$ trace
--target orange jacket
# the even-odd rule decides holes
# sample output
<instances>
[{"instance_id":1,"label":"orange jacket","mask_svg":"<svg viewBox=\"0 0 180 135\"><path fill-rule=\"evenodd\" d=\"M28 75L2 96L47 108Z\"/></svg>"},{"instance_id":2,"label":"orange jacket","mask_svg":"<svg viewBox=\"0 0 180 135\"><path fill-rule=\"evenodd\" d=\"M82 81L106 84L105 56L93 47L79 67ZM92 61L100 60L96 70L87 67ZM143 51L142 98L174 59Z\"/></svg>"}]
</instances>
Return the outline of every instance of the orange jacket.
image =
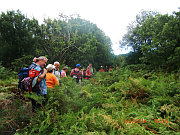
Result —
<instances>
[{"instance_id":1,"label":"orange jacket","mask_svg":"<svg viewBox=\"0 0 180 135\"><path fill-rule=\"evenodd\" d=\"M46 76L46 83L48 88L53 88L55 84L56 85L60 85L59 84L57 77L53 74L51 73L47 73Z\"/></svg>"}]
</instances>

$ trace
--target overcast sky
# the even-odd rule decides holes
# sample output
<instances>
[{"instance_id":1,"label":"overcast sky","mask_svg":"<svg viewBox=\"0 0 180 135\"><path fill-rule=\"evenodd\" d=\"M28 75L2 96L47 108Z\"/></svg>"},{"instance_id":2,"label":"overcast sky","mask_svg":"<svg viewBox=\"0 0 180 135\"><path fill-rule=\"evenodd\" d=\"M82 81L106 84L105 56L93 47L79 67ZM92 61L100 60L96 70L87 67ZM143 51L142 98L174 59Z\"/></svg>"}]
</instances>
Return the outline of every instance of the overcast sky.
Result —
<instances>
[{"instance_id":1,"label":"overcast sky","mask_svg":"<svg viewBox=\"0 0 180 135\"><path fill-rule=\"evenodd\" d=\"M6 12L8 10L15 10L19 9L22 13L27 15L29 18L34 17L39 20L40 23L42 23L44 18L58 18L58 13L63 13L67 15L76 13L80 15L84 19L88 20L95 24L104 31L106 35L110 37L113 44L113 49L115 54L127 53L125 52L127 51L118 49L119 46L118 41L121 40L126 31L128 24L135 20L136 15L142 10L151 10L160 12L162 14L172 14L173 11L178 11L178 7L180 7L180 0L0 0L0 11Z\"/></svg>"}]
</instances>

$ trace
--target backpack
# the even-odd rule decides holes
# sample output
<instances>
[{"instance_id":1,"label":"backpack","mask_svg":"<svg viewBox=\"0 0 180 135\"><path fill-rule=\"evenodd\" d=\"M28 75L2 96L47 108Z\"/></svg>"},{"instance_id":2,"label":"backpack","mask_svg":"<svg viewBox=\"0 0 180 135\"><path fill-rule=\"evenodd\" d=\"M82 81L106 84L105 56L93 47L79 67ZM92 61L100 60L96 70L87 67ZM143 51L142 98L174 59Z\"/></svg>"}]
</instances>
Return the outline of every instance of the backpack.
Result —
<instances>
[{"instance_id":1,"label":"backpack","mask_svg":"<svg viewBox=\"0 0 180 135\"><path fill-rule=\"evenodd\" d=\"M29 68L23 67L18 74L19 78L18 89L21 89L23 93L24 91L31 92L36 92L40 91L40 88L38 82L32 89L32 82L34 78L40 74L40 71L34 70L35 67Z\"/></svg>"},{"instance_id":2,"label":"backpack","mask_svg":"<svg viewBox=\"0 0 180 135\"><path fill-rule=\"evenodd\" d=\"M78 77L79 71L76 72L74 68L73 74L72 72L73 79L80 79Z\"/></svg>"},{"instance_id":3,"label":"backpack","mask_svg":"<svg viewBox=\"0 0 180 135\"><path fill-rule=\"evenodd\" d=\"M25 89L25 87L22 83L21 81L25 78L29 77L29 70L31 69L24 67L23 67L18 74L19 78L18 87L18 89L23 89L21 90Z\"/></svg>"},{"instance_id":4,"label":"backpack","mask_svg":"<svg viewBox=\"0 0 180 135\"><path fill-rule=\"evenodd\" d=\"M58 72L60 72L60 79L61 77L62 70Z\"/></svg>"}]
</instances>

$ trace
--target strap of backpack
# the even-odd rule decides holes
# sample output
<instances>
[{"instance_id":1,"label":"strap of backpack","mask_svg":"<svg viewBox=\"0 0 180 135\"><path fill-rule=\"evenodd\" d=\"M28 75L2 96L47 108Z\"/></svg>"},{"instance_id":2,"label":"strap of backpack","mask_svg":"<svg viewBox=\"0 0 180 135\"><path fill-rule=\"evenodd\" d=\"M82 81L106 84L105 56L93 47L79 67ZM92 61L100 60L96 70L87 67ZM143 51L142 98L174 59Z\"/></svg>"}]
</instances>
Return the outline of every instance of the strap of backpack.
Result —
<instances>
[{"instance_id":1,"label":"strap of backpack","mask_svg":"<svg viewBox=\"0 0 180 135\"><path fill-rule=\"evenodd\" d=\"M55 69L53 69L53 73L55 76Z\"/></svg>"},{"instance_id":2,"label":"strap of backpack","mask_svg":"<svg viewBox=\"0 0 180 135\"><path fill-rule=\"evenodd\" d=\"M31 68L30 66L29 69L35 68L37 65L35 64L33 64Z\"/></svg>"},{"instance_id":3,"label":"strap of backpack","mask_svg":"<svg viewBox=\"0 0 180 135\"><path fill-rule=\"evenodd\" d=\"M61 76L61 72L63 71L59 71L60 73L60 78Z\"/></svg>"}]
</instances>

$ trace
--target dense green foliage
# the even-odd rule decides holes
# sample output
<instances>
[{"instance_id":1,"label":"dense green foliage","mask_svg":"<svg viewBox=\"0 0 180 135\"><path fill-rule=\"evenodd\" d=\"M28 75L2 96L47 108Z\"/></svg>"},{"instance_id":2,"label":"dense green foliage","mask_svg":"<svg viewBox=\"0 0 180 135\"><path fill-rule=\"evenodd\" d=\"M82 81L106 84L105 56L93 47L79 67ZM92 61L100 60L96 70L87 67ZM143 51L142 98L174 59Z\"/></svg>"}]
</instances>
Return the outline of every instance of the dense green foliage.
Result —
<instances>
[{"instance_id":1,"label":"dense green foliage","mask_svg":"<svg viewBox=\"0 0 180 135\"><path fill-rule=\"evenodd\" d=\"M110 38L105 35L103 31L99 29L96 25L88 21L82 19L77 16L70 16L60 15L59 19L53 19L55 20L48 19L44 20L43 24L39 25L37 20L28 18L19 11L9 11L6 13L1 13L0 18L0 61L2 61L3 66L16 69L22 67L23 65L27 65L31 63L33 57L36 56L44 55L48 57L49 63L53 63L55 61L59 61L59 62L69 66L74 67L75 64L79 63L85 66L91 61L97 69L101 65L106 65L111 63L113 54L111 47L111 42Z\"/></svg>"},{"instance_id":2,"label":"dense green foliage","mask_svg":"<svg viewBox=\"0 0 180 135\"><path fill-rule=\"evenodd\" d=\"M79 18L69 18L65 16L61 15L59 20L49 20L51 19L46 20L44 25L41 25L43 32L44 41L48 41L43 44L44 51L45 50L49 57L51 62L52 61L59 60L59 61L64 63L72 67L77 63L88 64L88 62L93 62L95 67L99 67L101 65L109 64L111 61L112 54L111 45L111 41L96 25L89 22L90 21L83 20Z\"/></svg>"},{"instance_id":3,"label":"dense green foliage","mask_svg":"<svg viewBox=\"0 0 180 135\"><path fill-rule=\"evenodd\" d=\"M36 19L29 19L19 11L8 11L6 14L1 12L0 19L0 62L0 91L0 134L32 135L37 134L41 135L48 134L58 135L61 134L85 134L89 135L94 134L101 135L112 134L179 134L180 116L180 69L180 50L179 46L180 42L180 13L176 12L172 15L161 15L155 12L143 12L137 18L136 22L129 27L129 30L122 41L122 45L129 45L133 47L134 51L127 55L113 56L111 48L111 41L95 24L77 17L60 15L60 19L46 19L43 24L39 25ZM14 71L19 71L21 66L27 66L31 63L34 56L44 55L48 57L50 63L60 60L61 66L66 65L73 67L77 62L86 67L87 63L92 61L96 70L102 65L109 65L118 66L117 70L110 72L98 72L89 80L83 80L81 87L69 77L61 79L61 85L57 86L52 90L48 90L47 96L48 100L46 106L37 109L35 113L31 112L32 107L29 98L34 98L38 103L42 103L43 98L34 94L27 94L23 95L17 88L17 78ZM6 67L14 69L9 71ZM171 73L168 71L177 71Z\"/></svg>"},{"instance_id":4,"label":"dense green foliage","mask_svg":"<svg viewBox=\"0 0 180 135\"><path fill-rule=\"evenodd\" d=\"M95 68L98 68L102 65L108 65L141 64L145 64L152 67L152 69L157 68L161 68L170 71L177 71L180 67L180 53L179 49L180 41L180 12L175 12L171 15L162 15L156 12L150 11L142 11L141 14L137 15L135 22L128 26L128 31L121 42L121 47L126 46L130 46L133 48L133 52L129 53L125 58L113 55L111 45L112 44L110 38L105 35L106 34L94 24L89 21L82 19L78 16L73 15L71 16L60 15L58 19L45 19L43 24L39 25L38 21L35 18L31 19L28 18L19 11L7 11L7 13L1 13L0 18L0 60L3 66L15 69L17 72L20 67L30 64L34 56L44 55L48 57L49 63L53 63L55 61L60 61L60 63L73 67L77 62L86 67L89 62L93 63ZM123 64L118 62L123 60Z\"/></svg>"},{"instance_id":5,"label":"dense green foliage","mask_svg":"<svg viewBox=\"0 0 180 135\"><path fill-rule=\"evenodd\" d=\"M6 98L11 101L7 103L7 107L1 112L2 120L1 130L8 126L12 130L16 129L16 135L45 134L113 134L178 134L179 130L180 106L179 102L180 98L180 73L176 74L160 72L157 73L149 70L143 70L135 66L127 66L129 67L119 69L112 72L97 73L90 81L83 80L82 86L77 85L70 77L61 80L61 85L48 92L48 101L45 107L41 108L31 116L31 108L28 102L24 103L21 99L14 99L14 107L8 107L12 106L12 96L7 94ZM140 118L141 122L134 123ZM30 95L39 102L34 95ZM27 100L28 94L25 99Z\"/></svg>"},{"instance_id":6,"label":"dense green foliage","mask_svg":"<svg viewBox=\"0 0 180 135\"><path fill-rule=\"evenodd\" d=\"M132 64L140 63L144 63L153 67L154 68L160 67L170 71L176 70L180 68L180 12L176 12L175 11L173 15L162 15L158 13L150 11L142 11L140 15L137 15L136 20L136 21L131 24L128 28L128 32L124 37L123 41L121 43L122 46L127 45L132 47L134 51L130 54L128 59L128 63L134 63Z\"/></svg>"},{"instance_id":7,"label":"dense green foliage","mask_svg":"<svg viewBox=\"0 0 180 135\"><path fill-rule=\"evenodd\" d=\"M35 51L34 51L38 41L34 36L38 31L38 24L37 20L33 19L31 20L26 17L19 11L15 12L14 11L10 11L5 14L6 13L2 13L0 16L0 61L2 61L2 64L7 67L11 67L11 61L12 63L15 59L20 58L24 55L29 55L27 54L35 55Z\"/></svg>"}]
</instances>

